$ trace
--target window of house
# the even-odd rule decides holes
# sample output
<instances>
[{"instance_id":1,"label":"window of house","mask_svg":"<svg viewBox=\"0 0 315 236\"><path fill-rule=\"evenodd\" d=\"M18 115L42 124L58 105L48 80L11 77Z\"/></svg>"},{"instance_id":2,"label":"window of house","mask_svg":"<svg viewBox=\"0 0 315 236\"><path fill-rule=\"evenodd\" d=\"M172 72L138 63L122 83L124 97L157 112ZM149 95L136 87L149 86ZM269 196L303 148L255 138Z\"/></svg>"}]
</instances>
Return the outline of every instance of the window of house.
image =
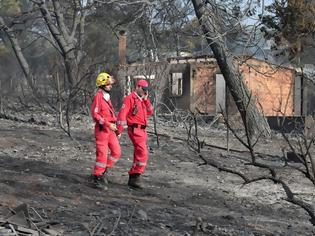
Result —
<instances>
[{"instance_id":1,"label":"window of house","mask_svg":"<svg viewBox=\"0 0 315 236\"><path fill-rule=\"evenodd\" d=\"M181 96L183 93L183 74L181 73L172 73L171 76L171 92L173 96Z\"/></svg>"}]
</instances>

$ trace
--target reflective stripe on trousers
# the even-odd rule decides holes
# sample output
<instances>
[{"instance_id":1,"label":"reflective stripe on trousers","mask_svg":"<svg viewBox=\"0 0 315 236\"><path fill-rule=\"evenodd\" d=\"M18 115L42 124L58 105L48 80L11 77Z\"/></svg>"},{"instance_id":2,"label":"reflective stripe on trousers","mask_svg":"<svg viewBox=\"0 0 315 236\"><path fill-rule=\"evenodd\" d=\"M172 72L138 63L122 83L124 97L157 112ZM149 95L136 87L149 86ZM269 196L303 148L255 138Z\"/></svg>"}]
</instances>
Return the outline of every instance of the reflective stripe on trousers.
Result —
<instances>
[{"instance_id":1,"label":"reflective stripe on trousers","mask_svg":"<svg viewBox=\"0 0 315 236\"><path fill-rule=\"evenodd\" d=\"M110 168L114 166L114 165L119 159L121 155L121 148L118 140L116 134L112 131L107 132L103 131L99 131L98 129L95 129L96 151L96 162L94 167L93 174L94 175L98 176L103 174L106 169L106 168ZM108 151L110 151L110 155L109 156Z\"/></svg>"},{"instance_id":2,"label":"reflective stripe on trousers","mask_svg":"<svg viewBox=\"0 0 315 236\"><path fill-rule=\"evenodd\" d=\"M145 129L137 128L133 128L129 127L128 130L128 134L133 144L134 148L134 153L133 164L130 170L129 169L129 174L134 174L136 173L143 174L145 170L148 159L147 137L147 133Z\"/></svg>"},{"instance_id":3,"label":"reflective stripe on trousers","mask_svg":"<svg viewBox=\"0 0 315 236\"><path fill-rule=\"evenodd\" d=\"M96 166L103 168L106 168L106 165L104 163L100 162L96 162L95 165Z\"/></svg>"}]
</instances>

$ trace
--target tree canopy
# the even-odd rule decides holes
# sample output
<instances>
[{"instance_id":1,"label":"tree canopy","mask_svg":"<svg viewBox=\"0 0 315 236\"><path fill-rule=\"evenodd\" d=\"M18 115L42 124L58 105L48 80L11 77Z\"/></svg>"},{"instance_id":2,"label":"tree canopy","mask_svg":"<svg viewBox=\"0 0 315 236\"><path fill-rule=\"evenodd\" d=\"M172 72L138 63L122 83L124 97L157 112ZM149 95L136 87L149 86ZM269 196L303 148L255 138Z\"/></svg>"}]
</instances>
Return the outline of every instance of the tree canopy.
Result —
<instances>
[{"instance_id":1,"label":"tree canopy","mask_svg":"<svg viewBox=\"0 0 315 236\"><path fill-rule=\"evenodd\" d=\"M274 40L273 50L281 50L279 53L288 58L292 62L298 65L301 63L310 63L309 58L315 55L314 47L315 19L315 1L299 0L292 0L284 1L275 0L272 4L266 7L267 13L261 16L263 25L262 30L265 34L265 38Z\"/></svg>"}]
</instances>

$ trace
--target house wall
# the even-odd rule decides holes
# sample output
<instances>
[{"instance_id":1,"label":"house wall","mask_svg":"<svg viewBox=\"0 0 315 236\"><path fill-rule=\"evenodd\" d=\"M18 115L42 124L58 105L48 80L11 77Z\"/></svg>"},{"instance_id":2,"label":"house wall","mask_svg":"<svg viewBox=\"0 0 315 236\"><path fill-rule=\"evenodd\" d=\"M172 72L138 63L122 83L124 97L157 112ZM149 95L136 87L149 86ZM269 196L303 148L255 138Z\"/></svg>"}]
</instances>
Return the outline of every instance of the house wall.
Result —
<instances>
[{"instance_id":1,"label":"house wall","mask_svg":"<svg viewBox=\"0 0 315 236\"><path fill-rule=\"evenodd\" d=\"M263 61L254 59L250 59L240 66L240 71L246 84L252 92L258 106L258 108L262 109L266 116L280 116L284 115L289 116L294 116L295 101L294 96L294 71L288 68L278 67L269 64ZM236 114L238 111L234 101L230 93L225 94L225 89L217 90L216 80L220 78L216 75L221 74L216 61L208 61L204 62L191 63L191 101L190 108L201 113L205 113L211 115L215 115L220 109L216 103L226 97L227 101L228 114Z\"/></svg>"},{"instance_id":2,"label":"house wall","mask_svg":"<svg viewBox=\"0 0 315 236\"><path fill-rule=\"evenodd\" d=\"M258 107L263 110L264 115L269 116L294 116L294 82L295 76L294 71L288 68L278 67L269 64L263 61L258 60L254 59L250 59L240 66L240 70L243 76L245 82L251 91L256 100Z\"/></svg>"},{"instance_id":3,"label":"house wall","mask_svg":"<svg viewBox=\"0 0 315 236\"><path fill-rule=\"evenodd\" d=\"M216 79L220 73L218 66L214 57L203 61L193 61L156 63L137 65L129 65L124 67L120 67L119 73L121 82L125 81L128 76L147 75L156 75L154 79L149 82L153 85L156 96L162 98L157 100L166 105L170 110L179 109L186 110L191 109L191 110L210 115L215 115L219 110L216 103L226 97L228 113L233 115L238 113L236 106L229 92L225 93L224 84L221 80L221 85L217 86ZM301 105L301 101L297 96L294 90L295 86L295 71L288 68L278 67L256 59L249 59L239 67L245 82L251 90L259 108L261 108L266 116L288 116L301 115L296 113L304 109L310 110L311 103L305 104L301 110L297 108ZM172 95L170 80L172 73L182 73L183 77L182 84L182 94L177 96ZM221 87L218 91L216 87Z\"/></svg>"},{"instance_id":4,"label":"house wall","mask_svg":"<svg viewBox=\"0 0 315 236\"><path fill-rule=\"evenodd\" d=\"M190 106L191 110L198 111L196 112L212 115L216 114L216 75L218 71L217 65L215 61L208 62L201 62L191 63L191 102Z\"/></svg>"},{"instance_id":5,"label":"house wall","mask_svg":"<svg viewBox=\"0 0 315 236\"><path fill-rule=\"evenodd\" d=\"M170 90L169 89L167 94L169 95L164 98L165 103L169 105L167 106L173 110L174 108L179 109L185 110L189 109L191 97L190 94L190 65L185 63L186 64L172 64L170 65L169 74L169 80L170 82L170 77L172 73L181 73L183 74L182 83L182 95L178 96L172 95Z\"/></svg>"},{"instance_id":6,"label":"house wall","mask_svg":"<svg viewBox=\"0 0 315 236\"><path fill-rule=\"evenodd\" d=\"M310 115L314 116L315 114L315 84L312 82L304 79L303 82L304 83L303 88L304 98L305 98L303 102L303 115L308 116L306 115Z\"/></svg>"},{"instance_id":7,"label":"house wall","mask_svg":"<svg viewBox=\"0 0 315 236\"><path fill-rule=\"evenodd\" d=\"M215 95L216 103L216 113L219 113L226 112L226 102L227 97L226 93L227 93L226 89L226 85L225 80L222 74L217 74L215 75L216 91Z\"/></svg>"},{"instance_id":8,"label":"house wall","mask_svg":"<svg viewBox=\"0 0 315 236\"><path fill-rule=\"evenodd\" d=\"M303 86L302 77L296 75L294 79L294 112L295 116L300 116L302 115L303 103L302 95L303 91L302 84Z\"/></svg>"}]
</instances>

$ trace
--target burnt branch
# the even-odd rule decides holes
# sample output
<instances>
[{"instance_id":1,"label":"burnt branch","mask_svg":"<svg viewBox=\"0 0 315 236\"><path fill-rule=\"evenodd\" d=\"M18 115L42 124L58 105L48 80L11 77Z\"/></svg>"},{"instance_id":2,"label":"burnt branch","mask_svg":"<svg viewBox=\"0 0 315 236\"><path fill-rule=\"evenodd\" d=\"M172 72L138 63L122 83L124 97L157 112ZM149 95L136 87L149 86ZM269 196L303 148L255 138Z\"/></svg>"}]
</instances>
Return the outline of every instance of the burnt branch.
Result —
<instances>
[{"instance_id":1,"label":"burnt branch","mask_svg":"<svg viewBox=\"0 0 315 236\"><path fill-rule=\"evenodd\" d=\"M246 182L250 181L249 180L247 176L240 172L223 166L218 163L214 162L216 161L211 160L207 160L206 163L206 164L216 168L220 171L223 171L229 173L234 174L238 176L244 180Z\"/></svg>"},{"instance_id":2,"label":"burnt branch","mask_svg":"<svg viewBox=\"0 0 315 236\"><path fill-rule=\"evenodd\" d=\"M307 212L311 218L311 222L315 225L314 210L312 206L304 201L296 198L294 194L290 188L278 175L276 168L272 167L267 164L257 162L257 155L255 152L254 147L259 140L260 134L254 144L252 141L251 135L248 129L247 123L243 122L245 128L246 142L239 137L236 132L231 126L228 119L224 116L225 121L228 128L243 145L248 149L252 159L252 162L246 165L252 165L261 169L265 169L269 171L270 176L264 176L256 178L250 180L246 179L244 184L252 183L263 179L267 179L272 180L275 184L280 183L286 194L288 201L303 208ZM306 177L308 177L314 184L314 176L312 170L309 166L306 156L311 153L309 151L314 140L311 140L310 145L307 141L306 137L302 135L297 141L297 148L293 145L289 139L282 130L281 134L289 145L289 146L292 151L298 158L305 168ZM247 110L243 112L247 115ZM282 125L282 129L284 123L283 120Z\"/></svg>"},{"instance_id":3,"label":"burnt branch","mask_svg":"<svg viewBox=\"0 0 315 236\"><path fill-rule=\"evenodd\" d=\"M190 149L197 153L199 158L200 158L205 162L202 164L207 164L207 160L201 155L201 150L204 146L204 141L200 141L198 134L198 124L196 116L196 114L191 111L188 117L187 122L184 122L185 127L187 132L187 143Z\"/></svg>"},{"instance_id":4,"label":"burnt branch","mask_svg":"<svg viewBox=\"0 0 315 236\"><path fill-rule=\"evenodd\" d=\"M311 218L310 221L314 226L315 224L315 211L314 207L310 204L307 203L300 199L297 199L295 195L290 188L282 179L274 177L266 176L262 176L244 182L244 185L256 182L262 180L270 180L274 182L276 184L281 184L286 194L287 198L288 199L284 199L287 201L304 209L308 214Z\"/></svg>"}]
</instances>

